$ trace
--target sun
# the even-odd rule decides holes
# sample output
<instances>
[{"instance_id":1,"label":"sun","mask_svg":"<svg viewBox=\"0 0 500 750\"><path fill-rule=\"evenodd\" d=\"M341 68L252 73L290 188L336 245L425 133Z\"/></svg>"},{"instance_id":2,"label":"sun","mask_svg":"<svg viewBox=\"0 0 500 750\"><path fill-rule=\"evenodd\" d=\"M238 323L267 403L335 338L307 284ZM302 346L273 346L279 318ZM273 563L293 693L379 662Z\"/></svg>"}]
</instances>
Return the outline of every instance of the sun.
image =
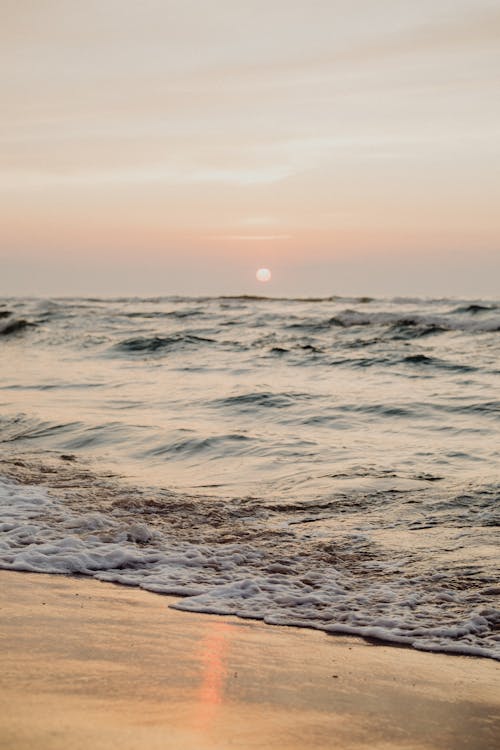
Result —
<instances>
[{"instance_id":1,"label":"sun","mask_svg":"<svg viewBox=\"0 0 500 750\"><path fill-rule=\"evenodd\" d=\"M259 268L256 273L256 279L260 282L269 282L271 279L272 274L271 273L270 269L266 268Z\"/></svg>"}]
</instances>

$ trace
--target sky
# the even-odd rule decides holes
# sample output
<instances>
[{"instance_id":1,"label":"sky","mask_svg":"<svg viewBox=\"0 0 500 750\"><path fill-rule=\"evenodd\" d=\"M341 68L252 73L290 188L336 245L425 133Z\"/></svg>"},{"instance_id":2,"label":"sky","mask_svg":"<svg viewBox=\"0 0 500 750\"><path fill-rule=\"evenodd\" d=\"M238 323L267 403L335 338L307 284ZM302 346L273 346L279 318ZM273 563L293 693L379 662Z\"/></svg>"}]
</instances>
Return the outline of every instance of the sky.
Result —
<instances>
[{"instance_id":1,"label":"sky","mask_svg":"<svg viewBox=\"0 0 500 750\"><path fill-rule=\"evenodd\" d=\"M500 266L500 2L484 0L208 0L3 0L0 33L0 294L81 295L236 294L240 293L301 296L341 294L499 297ZM261 266L272 270L271 282L257 282L255 272Z\"/></svg>"}]
</instances>

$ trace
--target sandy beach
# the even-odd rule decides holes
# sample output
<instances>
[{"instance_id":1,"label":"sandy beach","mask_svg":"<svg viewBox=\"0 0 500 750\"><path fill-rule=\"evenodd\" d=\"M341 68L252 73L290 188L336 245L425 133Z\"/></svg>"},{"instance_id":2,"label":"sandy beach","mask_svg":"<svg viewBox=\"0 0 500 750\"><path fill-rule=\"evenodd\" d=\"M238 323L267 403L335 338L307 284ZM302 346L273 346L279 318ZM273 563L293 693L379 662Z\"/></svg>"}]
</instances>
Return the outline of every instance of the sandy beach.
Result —
<instances>
[{"instance_id":1,"label":"sandy beach","mask_svg":"<svg viewBox=\"0 0 500 750\"><path fill-rule=\"evenodd\" d=\"M238 748L409 748L468 748L476 750L496 747L500 722L500 677L497 663L484 659L440 655L370 644L357 639L333 637L309 630L267 626L258 622L180 612L167 607L174 599L83 578L0 572L2 668L1 677L0 744L4 750L45 749L172 748L190 750Z\"/></svg>"}]
</instances>

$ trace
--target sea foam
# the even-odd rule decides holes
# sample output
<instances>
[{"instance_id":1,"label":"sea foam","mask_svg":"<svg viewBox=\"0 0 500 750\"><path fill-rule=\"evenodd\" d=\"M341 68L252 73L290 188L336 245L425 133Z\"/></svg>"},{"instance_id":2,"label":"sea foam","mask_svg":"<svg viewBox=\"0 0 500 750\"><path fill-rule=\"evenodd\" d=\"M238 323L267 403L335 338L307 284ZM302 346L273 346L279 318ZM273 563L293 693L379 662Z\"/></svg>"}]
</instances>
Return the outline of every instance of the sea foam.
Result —
<instances>
[{"instance_id":1,"label":"sea foam","mask_svg":"<svg viewBox=\"0 0 500 750\"><path fill-rule=\"evenodd\" d=\"M380 575L365 580L333 565L311 565L311 561L299 553L286 557L277 554L270 546L240 542L222 544L188 543L177 540L141 519L115 508L112 512L79 512L43 487L23 485L5 478L0 480L0 568L45 573L88 575L100 580L141 587L149 591L184 597L174 605L178 609L259 619L271 624L310 627L331 633L355 635L427 650L500 658L500 642L494 631L500 619L500 613L477 598L443 584L443 577L436 574L433 586L427 578L409 577L388 562L373 564ZM352 537L352 549L367 541L360 535Z\"/></svg>"}]
</instances>

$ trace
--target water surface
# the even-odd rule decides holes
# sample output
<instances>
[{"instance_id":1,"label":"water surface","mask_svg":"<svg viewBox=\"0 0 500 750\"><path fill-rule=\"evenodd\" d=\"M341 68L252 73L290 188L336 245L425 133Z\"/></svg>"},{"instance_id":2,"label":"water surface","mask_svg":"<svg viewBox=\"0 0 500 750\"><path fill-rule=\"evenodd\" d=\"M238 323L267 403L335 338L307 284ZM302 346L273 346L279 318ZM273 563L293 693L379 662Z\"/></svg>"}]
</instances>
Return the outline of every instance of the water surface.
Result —
<instances>
[{"instance_id":1,"label":"water surface","mask_svg":"<svg viewBox=\"0 0 500 750\"><path fill-rule=\"evenodd\" d=\"M253 298L167 298L147 299L0 299L0 437L2 452L0 565L8 568L78 573L185 596L180 607L353 633L428 649L499 657L497 509L500 476L499 379L500 304L490 300L351 299L285 300Z\"/></svg>"}]
</instances>

